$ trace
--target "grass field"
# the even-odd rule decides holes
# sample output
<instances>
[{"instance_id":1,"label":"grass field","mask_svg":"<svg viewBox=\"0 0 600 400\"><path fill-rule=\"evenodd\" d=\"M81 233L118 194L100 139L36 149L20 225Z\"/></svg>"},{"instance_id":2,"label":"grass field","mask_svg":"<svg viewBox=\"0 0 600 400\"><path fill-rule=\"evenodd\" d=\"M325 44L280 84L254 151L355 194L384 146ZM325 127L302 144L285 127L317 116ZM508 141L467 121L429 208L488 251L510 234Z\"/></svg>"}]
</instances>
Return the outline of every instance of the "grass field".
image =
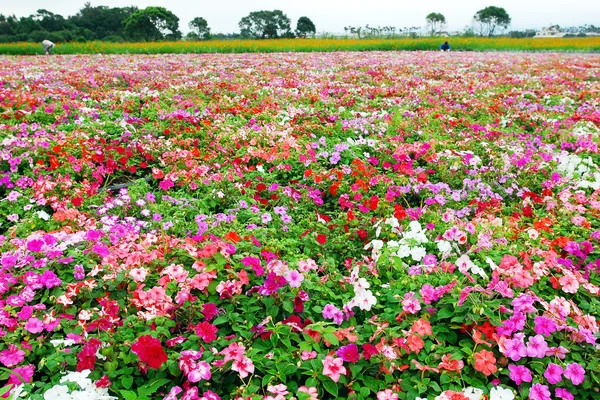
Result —
<instances>
[{"instance_id":1,"label":"grass field","mask_svg":"<svg viewBox=\"0 0 600 400\"><path fill-rule=\"evenodd\" d=\"M424 38L412 39L401 39L291 39L269 40L249 40L170 42L126 43L95 42L58 44L54 50L54 54L155 54L178 53L238 53L261 52L312 52L390 50L437 50L443 38ZM454 38L450 40L453 50L462 51L519 51L600 52L600 37L587 38L514 39L510 38ZM29 55L42 54L42 44L24 42L0 44L0 55Z\"/></svg>"}]
</instances>

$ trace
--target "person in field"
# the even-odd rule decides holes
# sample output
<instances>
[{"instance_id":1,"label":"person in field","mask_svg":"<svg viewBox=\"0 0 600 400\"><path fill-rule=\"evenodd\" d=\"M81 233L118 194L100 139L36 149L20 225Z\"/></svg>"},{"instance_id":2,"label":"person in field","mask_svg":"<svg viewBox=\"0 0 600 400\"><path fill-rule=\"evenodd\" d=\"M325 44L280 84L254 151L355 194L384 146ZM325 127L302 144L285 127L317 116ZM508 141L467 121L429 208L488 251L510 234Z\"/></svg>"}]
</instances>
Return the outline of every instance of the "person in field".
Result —
<instances>
[{"instance_id":1,"label":"person in field","mask_svg":"<svg viewBox=\"0 0 600 400\"><path fill-rule=\"evenodd\" d=\"M52 41L48 40L44 40L42 43L44 51L44 52L46 55L50 55L51 53L51 49L55 47L55 45Z\"/></svg>"},{"instance_id":2,"label":"person in field","mask_svg":"<svg viewBox=\"0 0 600 400\"><path fill-rule=\"evenodd\" d=\"M440 50L443 51L450 51L450 49L451 49L449 44L448 41L446 41L440 46Z\"/></svg>"}]
</instances>

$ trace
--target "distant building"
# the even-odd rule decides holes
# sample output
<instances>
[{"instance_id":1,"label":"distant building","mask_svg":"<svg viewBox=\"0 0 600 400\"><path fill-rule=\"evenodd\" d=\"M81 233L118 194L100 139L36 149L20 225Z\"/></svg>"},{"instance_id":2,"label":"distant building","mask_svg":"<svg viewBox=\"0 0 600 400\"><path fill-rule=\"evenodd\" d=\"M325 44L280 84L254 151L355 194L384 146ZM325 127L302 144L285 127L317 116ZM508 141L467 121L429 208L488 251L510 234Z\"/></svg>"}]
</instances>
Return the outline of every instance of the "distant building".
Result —
<instances>
[{"instance_id":1,"label":"distant building","mask_svg":"<svg viewBox=\"0 0 600 400\"><path fill-rule=\"evenodd\" d=\"M534 38L558 38L566 36L567 34L566 32L562 32L559 27L553 26L552 26L547 28L543 28L535 34Z\"/></svg>"}]
</instances>

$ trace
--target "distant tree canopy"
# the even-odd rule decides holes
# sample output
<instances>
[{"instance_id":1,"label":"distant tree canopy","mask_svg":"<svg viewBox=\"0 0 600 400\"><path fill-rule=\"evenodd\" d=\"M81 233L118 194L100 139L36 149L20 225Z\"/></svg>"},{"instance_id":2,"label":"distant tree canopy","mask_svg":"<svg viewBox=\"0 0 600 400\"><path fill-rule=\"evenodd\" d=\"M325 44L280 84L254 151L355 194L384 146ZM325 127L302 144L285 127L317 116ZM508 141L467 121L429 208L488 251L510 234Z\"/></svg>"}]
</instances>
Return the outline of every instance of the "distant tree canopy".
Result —
<instances>
[{"instance_id":1,"label":"distant tree canopy","mask_svg":"<svg viewBox=\"0 0 600 400\"><path fill-rule=\"evenodd\" d=\"M201 17L195 17L188 25L192 32L187 36L192 38L209 39L210 37L210 29L207 22L205 18Z\"/></svg>"},{"instance_id":2,"label":"distant tree canopy","mask_svg":"<svg viewBox=\"0 0 600 400\"><path fill-rule=\"evenodd\" d=\"M444 14L432 12L426 16L426 20L428 32L432 35L441 32L446 24L446 20Z\"/></svg>"},{"instance_id":3,"label":"distant tree canopy","mask_svg":"<svg viewBox=\"0 0 600 400\"><path fill-rule=\"evenodd\" d=\"M274 10L272 11L258 11L252 12L247 16L242 18L239 23L240 32L243 37L263 39L272 38L293 37L293 34L291 30L290 20L281 10Z\"/></svg>"},{"instance_id":4,"label":"distant tree canopy","mask_svg":"<svg viewBox=\"0 0 600 400\"><path fill-rule=\"evenodd\" d=\"M493 36L498 28L507 29L511 22L511 18L504 8L493 6L489 6L479 11L473 17L478 29L478 33L482 36Z\"/></svg>"},{"instance_id":5,"label":"distant tree canopy","mask_svg":"<svg viewBox=\"0 0 600 400\"><path fill-rule=\"evenodd\" d=\"M296 26L296 30L295 32L297 37L305 38L309 35L314 35L316 32L316 28L313 22L306 16L303 16L298 19Z\"/></svg>"},{"instance_id":6,"label":"distant tree canopy","mask_svg":"<svg viewBox=\"0 0 600 400\"><path fill-rule=\"evenodd\" d=\"M181 33L179 30L179 18L174 14L163 7L150 6L136 11L128 17L123 22L125 26L125 33L131 38L137 40L153 41L167 39L177 39L181 38Z\"/></svg>"}]
</instances>

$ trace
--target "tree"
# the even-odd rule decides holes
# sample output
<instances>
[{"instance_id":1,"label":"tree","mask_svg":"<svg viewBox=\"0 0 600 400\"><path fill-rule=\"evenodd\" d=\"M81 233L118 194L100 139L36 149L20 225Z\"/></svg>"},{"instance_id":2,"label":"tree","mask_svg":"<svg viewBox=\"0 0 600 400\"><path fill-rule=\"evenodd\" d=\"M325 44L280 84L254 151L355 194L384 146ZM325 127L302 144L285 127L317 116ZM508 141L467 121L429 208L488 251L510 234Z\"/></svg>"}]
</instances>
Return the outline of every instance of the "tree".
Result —
<instances>
[{"instance_id":1,"label":"tree","mask_svg":"<svg viewBox=\"0 0 600 400\"><path fill-rule=\"evenodd\" d=\"M121 38L121 40L125 38L124 26L124 21L132 14L139 9L135 6L119 8L110 8L106 6L98 6L92 7L88 1L81 10L75 15L68 18L69 22L75 25L77 34L81 37L89 39L99 39L104 40L107 38L114 39Z\"/></svg>"},{"instance_id":2,"label":"tree","mask_svg":"<svg viewBox=\"0 0 600 400\"><path fill-rule=\"evenodd\" d=\"M426 16L426 21L428 30L432 36L439 32L443 29L446 24L446 20L444 14L432 12Z\"/></svg>"},{"instance_id":3,"label":"tree","mask_svg":"<svg viewBox=\"0 0 600 400\"><path fill-rule=\"evenodd\" d=\"M198 38L208 39L210 36L210 29L207 22L205 18L201 17L196 17L189 23L189 27Z\"/></svg>"},{"instance_id":4,"label":"tree","mask_svg":"<svg viewBox=\"0 0 600 400\"><path fill-rule=\"evenodd\" d=\"M258 11L252 12L247 16L242 18L239 23L242 37L250 37L263 39L268 38L293 37L293 33L291 31L290 20L281 10L275 10L271 11Z\"/></svg>"},{"instance_id":5,"label":"tree","mask_svg":"<svg viewBox=\"0 0 600 400\"><path fill-rule=\"evenodd\" d=\"M296 36L304 38L310 34L313 35L316 33L316 28L314 24L308 17L303 16L298 19L295 32Z\"/></svg>"},{"instance_id":6,"label":"tree","mask_svg":"<svg viewBox=\"0 0 600 400\"><path fill-rule=\"evenodd\" d=\"M498 27L505 29L511 24L511 18L504 8L492 6L489 6L477 12L474 16L474 20L478 27L479 34L482 36L492 36Z\"/></svg>"},{"instance_id":7,"label":"tree","mask_svg":"<svg viewBox=\"0 0 600 400\"><path fill-rule=\"evenodd\" d=\"M150 6L144 9L136 11L132 14L124 21L125 27L125 31L130 38L137 40L141 39L148 41L167 39L177 39L181 38L181 33L179 30L179 18L174 14L163 7Z\"/></svg>"}]
</instances>

